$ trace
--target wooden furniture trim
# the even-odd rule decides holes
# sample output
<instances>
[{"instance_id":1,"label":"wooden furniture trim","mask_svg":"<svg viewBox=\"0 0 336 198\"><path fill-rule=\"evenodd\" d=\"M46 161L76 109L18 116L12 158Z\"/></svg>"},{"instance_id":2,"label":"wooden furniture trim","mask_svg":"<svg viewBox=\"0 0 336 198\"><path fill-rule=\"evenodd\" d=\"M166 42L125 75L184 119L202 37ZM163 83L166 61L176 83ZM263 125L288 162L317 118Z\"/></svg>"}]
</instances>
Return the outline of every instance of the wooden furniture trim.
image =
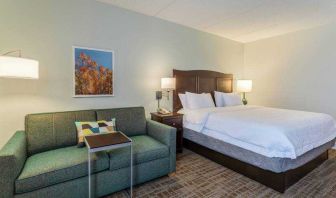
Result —
<instances>
[{"instance_id":1,"label":"wooden furniture trim","mask_svg":"<svg viewBox=\"0 0 336 198\"><path fill-rule=\"evenodd\" d=\"M92 149L104 147L114 145L122 144L131 142L131 139L130 139L122 133L120 132L113 132L115 133L110 133L102 134L87 136L84 137L87 144L88 148Z\"/></svg>"},{"instance_id":2,"label":"wooden furniture trim","mask_svg":"<svg viewBox=\"0 0 336 198\"><path fill-rule=\"evenodd\" d=\"M233 74L226 74L218 72L206 70L188 70L190 71L177 70L173 69L173 75L176 80L176 88L173 92L173 111L176 112L182 108L182 105L177 94L181 93L185 93L186 91L196 93L210 93L214 96L214 91L218 91L225 92L229 93L233 91Z\"/></svg>"},{"instance_id":3,"label":"wooden furniture trim","mask_svg":"<svg viewBox=\"0 0 336 198\"><path fill-rule=\"evenodd\" d=\"M161 118L166 119L177 118L184 115L182 114L181 114L174 112L167 114L162 114L157 112L153 112L149 114L157 116L159 117L163 117Z\"/></svg>"},{"instance_id":4,"label":"wooden furniture trim","mask_svg":"<svg viewBox=\"0 0 336 198\"><path fill-rule=\"evenodd\" d=\"M244 162L223 154L203 146L196 143L187 139L183 139L184 147L189 149L207 158L228 168L243 175L277 191L283 193L292 185L294 184L310 172L321 164L328 159L328 151L324 152L309 162L295 169L289 170L285 172L280 173L276 173L271 171L262 169L260 168Z\"/></svg>"}]
</instances>

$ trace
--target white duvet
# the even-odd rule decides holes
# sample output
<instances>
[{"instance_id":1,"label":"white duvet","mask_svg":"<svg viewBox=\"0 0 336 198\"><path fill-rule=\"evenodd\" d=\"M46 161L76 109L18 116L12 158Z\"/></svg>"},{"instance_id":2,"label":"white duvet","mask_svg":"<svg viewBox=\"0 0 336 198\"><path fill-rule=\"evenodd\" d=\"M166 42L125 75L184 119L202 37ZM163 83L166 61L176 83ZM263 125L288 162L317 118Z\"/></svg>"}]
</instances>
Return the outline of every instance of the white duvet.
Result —
<instances>
[{"instance_id":1,"label":"white duvet","mask_svg":"<svg viewBox=\"0 0 336 198\"><path fill-rule=\"evenodd\" d=\"M208 108L184 111L184 118L187 123L197 126L199 132L210 130L227 137L228 136L234 139L230 143L263 155L269 157L277 157L294 159L308 151L334 139L336 135L335 120L327 114L299 111L271 108L256 106L232 106L230 107L224 107Z\"/></svg>"}]
</instances>

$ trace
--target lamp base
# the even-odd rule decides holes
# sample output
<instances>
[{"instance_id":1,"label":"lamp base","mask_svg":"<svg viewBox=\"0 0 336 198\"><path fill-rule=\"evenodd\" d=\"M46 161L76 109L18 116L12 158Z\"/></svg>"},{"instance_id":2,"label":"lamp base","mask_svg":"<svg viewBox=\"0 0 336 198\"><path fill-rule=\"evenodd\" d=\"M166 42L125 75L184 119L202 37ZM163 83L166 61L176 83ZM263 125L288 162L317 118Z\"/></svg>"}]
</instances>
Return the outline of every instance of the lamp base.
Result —
<instances>
[{"instance_id":1,"label":"lamp base","mask_svg":"<svg viewBox=\"0 0 336 198\"><path fill-rule=\"evenodd\" d=\"M248 101L244 98L243 97L242 101L244 105L247 105Z\"/></svg>"},{"instance_id":2,"label":"lamp base","mask_svg":"<svg viewBox=\"0 0 336 198\"><path fill-rule=\"evenodd\" d=\"M162 91L156 91L156 99L158 100L162 99Z\"/></svg>"},{"instance_id":3,"label":"lamp base","mask_svg":"<svg viewBox=\"0 0 336 198\"><path fill-rule=\"evenodd\" d=\"M243 92L243 96L242 101L244 105L247 105L248 102L246 98L245 92Z\"/></svg>"}]
</instances>

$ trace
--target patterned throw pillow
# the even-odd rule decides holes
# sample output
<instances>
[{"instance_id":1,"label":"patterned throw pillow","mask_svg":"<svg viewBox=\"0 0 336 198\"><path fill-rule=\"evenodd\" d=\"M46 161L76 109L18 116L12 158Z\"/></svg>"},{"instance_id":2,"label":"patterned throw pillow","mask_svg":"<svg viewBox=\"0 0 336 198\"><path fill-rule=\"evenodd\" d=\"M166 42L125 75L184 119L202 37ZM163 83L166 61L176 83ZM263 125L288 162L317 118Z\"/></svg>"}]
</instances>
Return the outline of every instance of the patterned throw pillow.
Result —
<instances>
[{"instance_id":1,"label":"patterned throw pillow","mask_svg":"<svg viewBox=\"0 0 336 198\"><path fill-rule=\"evenodd\" d=\"M77 128L78 140L78 146L81 147L85 145L84 142L84 137L87 136L100 134L104 133L108 133L115 132L116 130L115 119L114 117L111 121L107 121L103 120L91 122L75 122L76 128Z\"/></svg>"}]
</instances>

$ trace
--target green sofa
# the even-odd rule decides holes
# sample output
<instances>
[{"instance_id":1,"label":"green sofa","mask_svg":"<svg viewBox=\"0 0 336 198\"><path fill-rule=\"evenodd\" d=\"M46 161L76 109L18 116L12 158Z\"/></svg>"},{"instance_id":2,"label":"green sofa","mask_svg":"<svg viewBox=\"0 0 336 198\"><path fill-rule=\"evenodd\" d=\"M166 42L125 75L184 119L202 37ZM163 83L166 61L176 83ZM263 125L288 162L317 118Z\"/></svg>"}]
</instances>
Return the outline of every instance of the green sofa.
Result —
<instances>
[{"instance_id":1,"label":"green sofa","mask_svg":"<svg viewBox=\"0 0 336 198\"><path fill-rule=\"evenodd\" d=\"M109 120L115 117L117 129L123 132L133 140L133 155L134 185L139 184L168 174L175 171L176 161L176 129L145 118L145 112L143 107L125 108L64 112L33 114L27 115L25 119L25 131L17 131L0 152L0 197L26 197L36 198L41 197L55 198L66 197L88 197L88 156L86 147L77 148L77 135L75 121ZM92 191L97 198L129 187L130 181L130 148L126 147L104 152L93 153L91 162L92 172Z\"/></svg>"}]
</instances>

